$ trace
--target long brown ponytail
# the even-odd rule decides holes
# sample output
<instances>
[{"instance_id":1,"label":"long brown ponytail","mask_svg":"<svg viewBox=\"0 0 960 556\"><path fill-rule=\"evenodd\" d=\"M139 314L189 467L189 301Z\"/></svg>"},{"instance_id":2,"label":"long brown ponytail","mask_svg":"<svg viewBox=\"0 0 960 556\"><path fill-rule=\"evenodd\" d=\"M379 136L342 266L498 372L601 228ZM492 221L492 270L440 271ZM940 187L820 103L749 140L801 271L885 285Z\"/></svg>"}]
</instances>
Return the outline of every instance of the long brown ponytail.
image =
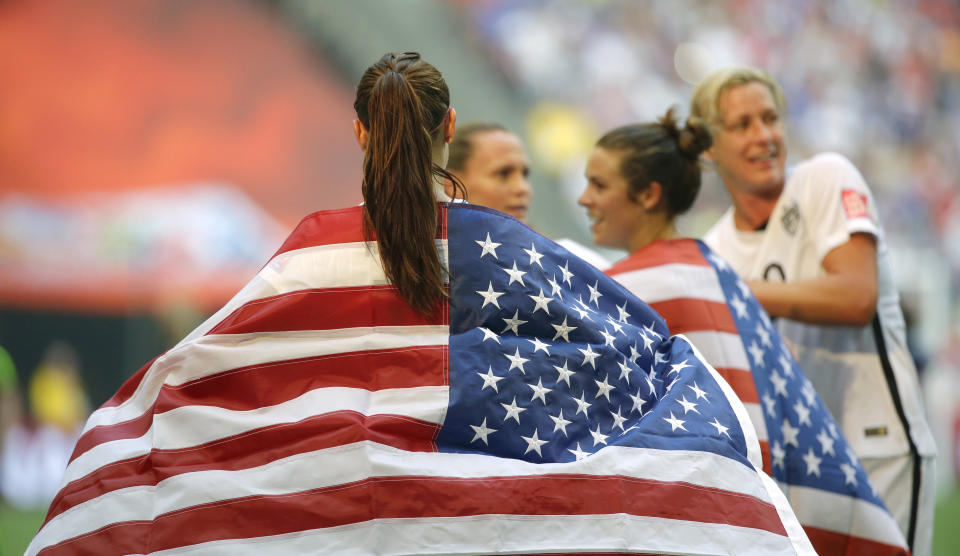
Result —
<instances>
[{"instance_id":1,"label":"long brown ponytail","mask_svg":"<svg viewBox=\"0 0 960 556\"><path fill-rule=\"evenodd\" d=\"M437 201L434 185L435 174L452 180L456 189L462 190L462 185L450 174L432 162L433 142L442 140L443 127L449 106L449 91L439 71L412 52L387 54L366 70L358 85L354 107L360 121L369 133L363 166L364 232L366 240L372 239L371 228L376 233L380 258L386 275L407 303L422 314L430 315L446 293L443 277L446 272L435 245L437 229Z\"/></svg>"}]
</instances>

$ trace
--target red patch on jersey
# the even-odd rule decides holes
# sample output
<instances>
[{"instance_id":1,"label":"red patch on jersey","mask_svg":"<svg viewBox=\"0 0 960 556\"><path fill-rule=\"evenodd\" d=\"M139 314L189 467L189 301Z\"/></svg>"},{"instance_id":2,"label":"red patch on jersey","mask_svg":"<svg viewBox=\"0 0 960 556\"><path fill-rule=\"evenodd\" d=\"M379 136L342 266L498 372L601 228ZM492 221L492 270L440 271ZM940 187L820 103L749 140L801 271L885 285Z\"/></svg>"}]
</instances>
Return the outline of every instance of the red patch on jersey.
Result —
<instances>
[{"instance_id":1,"label":"red patch on jersey","mask_svg":"<svg viewBox=\"0 0 960 556\"><path fill-rule=\"evenodd\" d=\"M842 199L845 212L848 219L868 216L867 209L867 196L851 189L842 190Z\"/></svg>"}]
</instances>

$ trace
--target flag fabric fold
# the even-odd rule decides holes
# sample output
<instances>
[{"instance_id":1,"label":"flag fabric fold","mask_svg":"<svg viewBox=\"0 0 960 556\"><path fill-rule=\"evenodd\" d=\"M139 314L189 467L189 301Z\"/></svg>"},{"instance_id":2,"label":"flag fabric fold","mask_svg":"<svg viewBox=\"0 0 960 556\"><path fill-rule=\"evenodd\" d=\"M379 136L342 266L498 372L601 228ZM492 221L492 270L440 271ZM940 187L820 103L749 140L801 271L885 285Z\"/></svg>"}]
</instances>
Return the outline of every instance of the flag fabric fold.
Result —
<instances>
[{"instance_id":1,"label":"flag fabric fold","mask_svg":"<svg viewBox=\"0 0 960 556\"><path fill-rule=\"evenodd\" d=\"M670 336L662 318L613 280L510 217L459 202L440 206L437 246L448 266L450 298L429 318L410 310L384 276L375 242L363 241L361 207L316 213L304 219L268 264L227 305L170 350L140 369L87 423L44 524L28 549L27 554L197 553L512 554L574 553L813 554L813 550L781 492L762 471L760 447L746 411L725 381L683 336Z\"/></svg>"},{"instance_id":2,"label":"flag fabric fold","mask_svg":"<svg viewBox=\"0 0 960 556\"><path fill-rule=\"evenodd\" d=\"M761 444L765 470L779 483L817 552L822 555L901 555L909 553L905 538L867 478L866 472L783 340L747 286L723 259L701 242L690 238L654 242L606 271L652 307L666 320L672 333L687 335L712 365L725 377L747 408Z\"/></svg>"}]
</instances>

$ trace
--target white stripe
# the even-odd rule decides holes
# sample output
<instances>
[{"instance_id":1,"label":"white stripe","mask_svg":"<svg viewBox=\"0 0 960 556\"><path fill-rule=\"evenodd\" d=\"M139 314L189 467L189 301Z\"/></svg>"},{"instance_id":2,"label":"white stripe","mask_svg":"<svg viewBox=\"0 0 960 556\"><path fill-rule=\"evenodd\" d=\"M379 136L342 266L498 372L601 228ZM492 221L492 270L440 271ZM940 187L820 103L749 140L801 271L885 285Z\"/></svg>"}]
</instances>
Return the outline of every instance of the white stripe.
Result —
<instances>
[{"instance_id":1,"label":"white stripe","mask_svg":"<svg viewBox=\"0 0 960 556\"><path fill-rule=\"evenodd\" d=\"M768 441L769 437L762 406L757 403L745 403L743 404L747 411L749 418L753 425L757 433L759 441Z\"/></svg>"},{"instance_id":2,"label":"white stripe","mask_svg":"<svg viewBox=\"0 0 960 556\"><path fill-rule=\"evenodd\" d=\"M648 304L680 298L689 298L695 291L695 297L706 301L717 302L726 305L726 300L714 270L712 266L705 266L674 263L612 275L618 281Z\"/></svg>"},{"instance_id":3,"label":"white stripe","mask_svg":"<svg viewBox=\"0 0 960 556\"><path fill-rule=\"evenodd\" d=\"M797 554L805 554L816 556L816 552L780 487L774 480L762 471L758 471L764 486L772 499L794 549Z\"/></svg>"},{"instance_id":4,"label":"white stripe","mask_svg":"<svg viewBox=\"0 0 960 556\"><path fill-rule=\"evenodd\" d=\"M209 375L236 368L300 358L375 349L390 349L416 346L447 345L449 328L443 324L399 327L368 327L315 331L268 332L260 333L204 336L174 349L155 361L135 394L121 405L99 409L91 415L85 427L85 432L97 426L120 423L139 417L154 403L161 387L164 383L176 386Z\"/></svg>"},{"instance_id":5,"label":"white stripe","mask_svg":"<svg viewBox=\"0 0 960 556\"><path fill-rule=\"evenodd\" d=\"M769 493L758 483L757 474L742 463L708 452L607 447L578 462L541 464L482 455L417 452L411 452L371 442L361 442L292 456L254 468L236 471L213 470L185 473L171 477L153 486L137 486L111 492L73 507L57 516L46 525L36 537L41 544L53 544L119 521L151 520L162 514L196 505L258 494L277 495L349 483L372 477L407 476L427 476L471 478L534 476L555 473L590 475L615 475L670 482L682 482L739 493L772 503Z\"/></svg>"},{"instance_id":6,"label":"white stripe","mask_svg":"<svg viewBox=\"0 0 960 556\"><path fill-rule=\"evenodd\" d=\"M683 333L701 352L714 367L740 369L751 373L751 368L740 335L712 330L707 331L691 331Z\"/></svg>"},{"instance_id":7,"label":"white stripe","mask_svg":"<svg viewBox=\"0 0 960 556\"><path fill-rule=\"evenodd\" d=\"M795 485L784 485L787 491L787 496L793 507L799 520L803 524L826 530L872 540L882 543L897 546L906 547L906 542L896 522L890 514L882 508L874 504L858 498L813 488Z\"/></svg>"},{"instance_id":8,"label":"white stripe","mask_svg":"<svg viewBox=\"0 0 960 556\"><path fill-rule=\"evenodd\" d=\"M154 553L158 556L189 555L231 556L236 555L295 555L315 553L351 555L397 556L415 554L425 555L526 554L639 551L660 553L706 555L725 554L756 556L796 554L786 537L764 531L724 525L615 514L580 516L537 516L491 515L450 518L386 519L333 528L319 529L270 537L212 542Z\"/></svg>"},{"instance_id":9,"label":"white stripe","mask_svg":"<svg viewBox=\"0 0 960 556\"><path fill-rule=\"evenodd\" d=\"M368 416L382 414L403 416L440 424L449 402L447 385L372 391L349 388L318 388L280 404L247 411L236 411L210 406L185 406L155 416L151 428L141 437L102 443L87 451L71 463L65 472L64 483L79 479L105 465L147 454L153 449L162 450L183 449L265 427L286 423L295 423L312 416L339 411L353 411Z\"/></svg>"}]
</instances>

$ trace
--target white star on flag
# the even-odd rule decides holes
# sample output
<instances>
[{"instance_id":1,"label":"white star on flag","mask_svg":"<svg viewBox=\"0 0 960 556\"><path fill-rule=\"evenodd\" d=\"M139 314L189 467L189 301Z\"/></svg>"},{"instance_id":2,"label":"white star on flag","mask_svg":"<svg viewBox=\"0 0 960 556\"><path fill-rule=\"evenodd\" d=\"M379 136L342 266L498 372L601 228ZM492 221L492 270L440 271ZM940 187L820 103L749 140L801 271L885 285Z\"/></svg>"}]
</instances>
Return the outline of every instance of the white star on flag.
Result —
<instances>
[{"instance_id":1,"label":"white star on flag","mask_svg":"<svg viewBox=\"0 0 960 556\"><path fill-rule=\"evenodd\" d=\"M706 392L698 387L695 380L692 385L688 385L689 388L693 390L696 396L696 399L702 399L708 401Z\"/></svg>"},{"instance_id":2,"label":"white star on flag","mask_svg":"<svg viewBox=\"0 0 960 556\"><path fill-rule=\"evenodd\" d=\"M497 260L496 248L502 245L499 243L492 242L488 231L485 241L475 240L477 244L482 247L482 252L480 258L487 254L491 254Z\"/></svg>"},{"instance_id":3,"label":"white star on flag","mask_svg":"<svg viewBox=\"0 0 960 556\"><path fill-rule=\"evenodd\" d=\"M822 429L816 438L820 442L821 446L821 450L824 454L835 455L834 446L834 439L828 435L826 429Z\"/></svg>"},{"instance_id":4,"label":"white star on flag","mask_svg":"<svg viewBox=\"0 0 960 556\"><path fill-rule=\"evenodd\" d=\"M633 371L627 363L626 357L623 362L619 362L618 365L620 369L621 373L619 379L620 380L625 380L629 386L629 374Z\"/></svg>"},{"instance_id":5,"label":"white star on flag","mask_svg":"<svg viewBox=\"0 0 960 556\"><path fill-rule=\"evenodd\" d=\"M586 349L576 348L584 355L584 360L581 364L581 367L585 366L589 364L595 369L596 367L595 360L600 354L592 350L592 346L588 344Z\"/></svg>"},{"instance_id":6,"label":"white star on flag","mask_svg":"<svg viewBox=\"0 0 960 556\"><path fill-rule=\"evenodd\" d=\"M490 366L486 374L479 372L476 373L483 378L484 383L482 387L481 386L481 391L488 387L492 388L496 392L498 392L497 382L504 379L506 377L499 377L493 374L492 370L492 366Z\"/></svg>"},{"instance_id":7,"label":"white star on flag","mask_svg":"<svg viewBox=\"0 0 960 556\"><path fill-rule=\"evenodd\" d=\"M567 317L565 316L562 324L558 325L556 324L552 324L556 331L556 334L553 338L554 341L561 337L567 342L569 342L569 333L578 328L574 326L568 326L567 321Z\"/></svg>"},{"instance_id":8,"label":"white star on flag","mask_svg":"<svg viewBox=\"0 0 960 556\"><path fill-rule=\"evenodd\" d=\"M609 435L605 435L599 432L600 426L598 423L596 431L590 429L589 432L593 438L594 446L601 444L605 445L607 444L606 440Z\"/></svg>"},{"instance_id":9,"label":"white star on flag","mask_svg":"<svg viewBox=\"0 0 960 556\"><path fill-rule=\"evenodd\" d=\"M563 432L564 436L567 436L566 426L572 422L567 420L563 417L563 411L561 408L557 416L548 415L550 419L554 421L555 425L553 432L555 432L559 430Z\"/></svg>"},{"instance_id":10,"label":"white star on flag","mask_svg":"<svg viewBox=\"0 0 960 556\"><path fill-rule=\"evenodd\" d=\"M745 320L748 316L746 302L738 296L734 296L734 297L730 302L736 312L738 317Z\"/></svg>"},{"instance_id":11,"label":"white star on flag","mask_svg":"<svg viewBox=\"0 0 960 556\"><path fill-rule=\"evenodd\" d=\"M528 446L524 453L525 454L532 450L542 457L541 446L549 442L546 440L542 440L538 439L538 432L535 428L533 435L531 437L527 437L521 436L522 439L527 442Z\"/></svg>"},{"instance_id":12,"label":"white star on flag","mask_svg":"<svg viewBox=\"0 0 960 556\"><path fill-rule=\"evenodd\" d=\"M497 299L505 293L503 292L497 292L492 289L492 281L488 284L488 288L486 291L480 290L476 291L476 293L484 297L484 301L481 307L481 309L489 304L492 304L498 308L500 308L499 304Z\"/></svg>"},{"instance_id":13,"label":"white star on flag","mask_svg":"<svg viewBox=\"0 0 960 556\"><path fill-rule=\"evenodd\" d=\"M580 399L574 398L574 402L577 403L578 407L575 415L582 413L589 419L588 409L590 408L591 404L585 401L585 393L587 392L582 392Z\"/></svg>"},{"instance_id":14,"label":"white star on flag","mask_svg":"<svg viewBox=\"0 0 960 556\"><path fill-rule=\"evenodd\" d=\"M502 268L502 270L507 273L510 277L508 282L508 286L515 282L519 282L523 286L527 286L524 282L523 277L526 273L525 271L518 270L515 260L511 269Z\"/></svg>"},{"instance_id":15,"label":"white star on flag","mask_svg":"<svg viewBox=\"0 0 960 556\"><path fill-rule=\"evenodd\" d=\"M814 475L820 476L820 471L819 467L821 462L822 462L822 458L817 457L814 453L812 447L807 450L809 451L803 456L803 459L807 465L807 474L809 475L813 474Z\"/></svg>"},{"instance_id":16,"label":"white star on flag","mask_svg":"<svg viewBox=\"0 0 960 556\"><path fill-rule=\"evenodd\" d=\"M523 324L527 323L528 321L518 319L518 310L516 310L514 316L509 319L502 319L507 325L501 333L502 334L506 333L509 330L513 332L514 334L519 335L518 327Z\"/></svg>"},{"instance_id":17,"label":"white star on flag","mask_svg":"<svg viewBox=\"0 0 960 556\"><path fill-rule=\"evenodd\" d=\"M727 435L729 438L730 436L728 432L729 428L721 424L715 416L713 421L708 423L708 424L712 425L717 429L718 435Z\"/></svg>"},{"instance_id":18,"label":"white star on flag","mask_svg":"<svg viewBox=\"0 0 960 556\"><path fill-rule=\"evenodd\" d=\"M785 418L782 423L781 430L786 446L792 445L799 448L798 436L800 429L793 427L789 421Z\"/></svg>"},{"instance_id":19,"label":"white star on flag","mask_svg":"<svg viewBox=\"0 0 960 556\"><path fill-rule=\"evenodd\" d=\"M536 337L531 340L528 339L527 341L533 344L533 353L536 353L538 351L544 351L548 357L550 354L549 349L550 345L540 340L540 339Z\"/></svg>"},{"instance_id":20,"label":"white star on flag","mask_svg":"<svg viewBox=\"0 0 960 556\"><path fill-rule=\"evenodd\" d=\"M502 403L500 404L507 412L503 420L505 423L507 419L511 418L515 419L518 425L520 424L519 414L527 409L516 406L516 397L514 396L513 400L510 404L506 404Z\"/></svg>"},{"instance_id":21,"label":"white star on flag","mask_svg":"<svg viewBox=\"0 0 960 556\"><path fill-rule=\"evenodd\" d=\"M579 441L576 446L576 450L570 449L567 450L574 455L577 461L585 459L589 454L589 452L585 452L581 450Z\"/></svg>"},{"instance_id":22,"label":"white star on flag","mask_svg":"<svg viewBox=\"0 0 960 556\"><path fill-rule=\"evenodd\" d=\"M482 440L484 444L488 444L487 436L498 429L488 428L486 424L487 421L485 416L480 426L470 425L470 427L475 431L475 435L471 442L478 440Z\"/></svg>"},{"instance_id":23,"label":"white star on flag","mask_svg":"<svg viewBox=\"0 0 960 556\"><path fill-rule=\"evenodd\" d=\"M691 411L698 413L701 413L696 408L696 403L690 402L685 399L685 396L682 396L680 400L676 401L683 406L685 415Z\"/></svg>"},{"instance_id":24,"label":"white star on flag","mask_svg":"<svg viewBox=\"0 0 960 556\"><path fill-rule=\"evenodd\" d=\"M615 336L611 334L605 329L604 329L599 332L604 339L606 341L604 342L605 346L609 346L614 347Z\"/></svg>"},{"instance_id":25,"label":"white star on flag","mask_svg":"<svg viewBox=\"0 0 960 556\"><path fill-rule=\"evenodd\" d=\"M518 368L522 374L525 374L524 364L530 360L519 355L519 348L516 348L515 354L511 355L507 353L503 354L506 357L512 362L508 370L509 371Z\"/></svg>"},{"instance_id":26,"label":"white star on flag","mask_svg":"<svg viewBox=\"0 0 960 556\"><path fill-rule=\"evenodd\" d=\"M557 283L555 279L555 274L551 279L547 279L548 284L551 286L551 295L556 295L558 299L562 299L562 290L561 286Z\"/></svg>"},{"instance_id":27,"label":"white star on flag","mask_svg":"<svg viewBox=\"0 0 960 556\"><path fill-rule=\"evenodd\" d=\"M598 398L602 396L605 397L608 403L610 402L610 392L616 388L608 383L609 376L606 376L603 381L594 380L598 388L598 391L594 398Z\"/></svg>"},{"instance_id":28,"label":"white star on flag","mask_svg":"<svg viewBox=\"0 0 960 556\"><path fill-rule=\"evenodd\" d=\"M547 393L551 392L551 389L543 387L542 382L542 378L539 378L537 385L527 384L533 391L533 394L531 398L531 402L539 398L545 406L547 404L545 397Z\"/></svg>"},{"instance_id":29,"label":"white star on flag","mask_svg":"<svg viewBox=\"0 0 960 556\"><path fill-rule=\"evenodd\" d=\"M542 310L549 315L548 303L553 300L553 298L544 296L542 288L541 287L539 295L527 295L535 302L535 306L532 313L536 313L537 310Z\"/></svg>"},{"instance_id":30,"label":"white star on flag","mask_svg":"<svg viewBox=\"0 0 960 556\"><path fill-rule=\"evenodd\" d=\"M534 243L531 243L531 249L523 249L530 257L528 265L537 264L543 270L543 266L540 260L545 256L537 252Z\"/></svg>"},{"instance_id":31,"label":"white star on flag","mask_svg":"<svg viewBox=\"0 0 960 556\"><path fill-rule=\"evenodd\" d=\"M478 328L484 333L484 337L482 341L487 341L485 340L491 339L495 341L499 344L501 343L498 335L489 329L484 327Z\"/></svg>"},{"instance_id":32,"label":"white star on flag","mask_svg":"<svg viewBox=\"0 0 960 556\"><path fill-rule=\"evenodd\" d=\"M670 424L672 428L672 432L675 432L678 428L685 431L688 430L683 426L685 422L684 420L677 419L674 415L672 411L670 413L670 418L662 418Z\"/></svg>"},{"instance_id":33,"label":"white star on flag","mask_svg":"<svg viewBox=\"0 0 960 556\"><path fill-rule=\"evenodd\" d=\"M589 302L595 304L599 309L599 298L604 296L599 291L598 284L598 280L593 286L587 285L590 293L590 297Z\"/></svg>"},{"instance_id":34,"label":"white star on flag","mask_svg":"<svg viewBox=\"0 0 960 556\"><path fill-rule=\"evenodd\" d=\"M569 261L567 261L563 267L558 267L562 274L562 281L567 283L568 287L572 287L571 279L576 275L569 271Z\"/></svg>"},{"instance_id":35,"label":"white star on flag","mask_svg":"<svg viewBox=\"0 0 960 556\"><path fill-rule=\"evenodd\" d=\"M793 408L798 416L798 422L800 426L805 425L811 425L810 414L810 409L805 406L802 401L798 399Z\"/></svg>"},{"instance_id":36,"label":"white star on flag","mask_svg":"<svg viewBox=\"0 0 960 556\"><path fill-rule=\"evenodd\" d=\"M561 381L566 383L568 388L571 386L569 377L576 373L567 368L568 361L564 359L564 363L562 367L558 366L554 366L554 368L558 373L558 378L556 382L558 385Z\"/></svg>"}]
</instances>

